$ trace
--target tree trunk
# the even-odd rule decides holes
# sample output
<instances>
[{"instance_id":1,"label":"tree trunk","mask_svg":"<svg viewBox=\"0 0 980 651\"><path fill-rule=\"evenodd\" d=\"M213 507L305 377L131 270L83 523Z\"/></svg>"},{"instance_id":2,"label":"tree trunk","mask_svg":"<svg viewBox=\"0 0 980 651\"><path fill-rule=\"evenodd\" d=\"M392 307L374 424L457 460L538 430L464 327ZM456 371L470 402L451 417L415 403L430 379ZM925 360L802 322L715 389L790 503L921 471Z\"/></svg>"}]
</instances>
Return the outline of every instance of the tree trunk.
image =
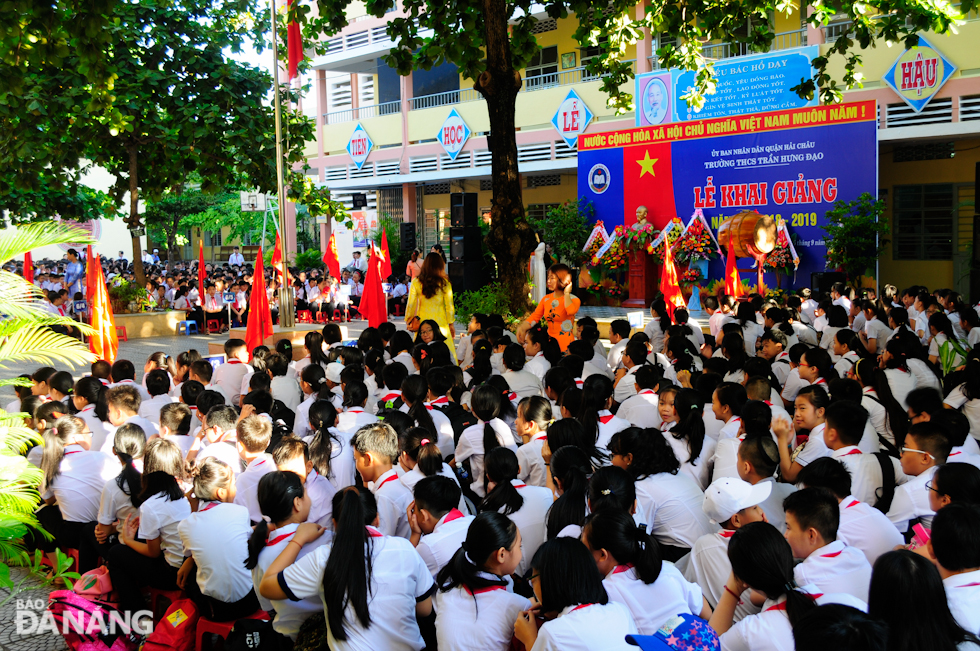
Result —
<instances>
[{"instance_id":1,"label":"tree trunk","mask_svg":"<svg viewBox=\"0 0 980 651\"><path fill-rule=\"evenodd\" d=\"M127 149L129 160L129 177L130 211L128 222L130 229L135 229L139 227L138 201L138 146L132 143ZM142 251L139 236L132 236L133 250L133 261L135 281L140 287L145 287L146 281L142 260Z\"/></svg>"},{"instance_id":2,"label":"tree trunk","mask_svg":"<svg viewBox=\"0 0 980 651\"><path fill-rule=\"evenodd\" d=\"M498 280L510 295L510 306L513 314L522 316L530 307L528 276L529 259L537 244L533 229L525 219L515 135L516 98L522 83L519 72L514 69L510 55L506 0L484 0L484 10L487 33L486 45L487 70L480 75L474 86L486 99L491 129L487 142L492 153L492 184L491 229L485 243L496 258Z\"/></svg>"}]
</instances>

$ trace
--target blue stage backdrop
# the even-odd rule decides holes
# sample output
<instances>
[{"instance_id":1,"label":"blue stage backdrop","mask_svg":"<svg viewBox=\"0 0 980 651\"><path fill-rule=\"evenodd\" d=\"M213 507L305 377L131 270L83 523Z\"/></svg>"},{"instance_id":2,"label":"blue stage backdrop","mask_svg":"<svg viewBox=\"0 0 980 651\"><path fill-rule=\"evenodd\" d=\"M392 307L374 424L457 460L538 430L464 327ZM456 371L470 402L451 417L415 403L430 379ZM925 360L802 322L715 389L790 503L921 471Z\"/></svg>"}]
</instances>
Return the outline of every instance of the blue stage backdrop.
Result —
<instances>
[{"instance_id":1,"label":"blue stage backdrop","mask_svg":"<svg viewBox=\"0 0 980 651\"><path fill-rule=\"evenodd\" d=\"M596 215L611 233L615 226L635 224L637 206L647 207L650 221L660 229L676 216L686 223L696 208L701 208L715 234L724 218L749 209L784 219L801 263L795 278L789 278L792 287L810 286L811 273L825 271L825 214L838 200L855 200L862 192L877 194L877 135L875 102L869 101L841 105L788 110L584 135L578 138L578 194L594 204ZM724 277L724 259L711 261L709 281ZM765 276L766 287L775 287L775 276L770 273ZM747 268L750 263L741 259L739 268ZM742 280L755 281L744 275Z\"/></svg>"}]
</instances>

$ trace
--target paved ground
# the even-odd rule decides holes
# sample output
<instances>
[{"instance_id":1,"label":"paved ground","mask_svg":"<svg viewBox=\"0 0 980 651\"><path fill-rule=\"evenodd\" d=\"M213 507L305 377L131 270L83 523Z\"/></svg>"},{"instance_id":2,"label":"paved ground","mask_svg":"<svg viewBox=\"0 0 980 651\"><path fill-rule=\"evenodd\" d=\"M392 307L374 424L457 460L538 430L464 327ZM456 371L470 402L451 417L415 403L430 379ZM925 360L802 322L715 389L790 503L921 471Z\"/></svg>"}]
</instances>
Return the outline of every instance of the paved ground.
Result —
<instances>
[{"instance_id":1,"label":"paved ground","mask_svg":"<svg viewBox=\"0 0 980 651\"><path fill-rule=\"evenodd\" d=\"M28 590L18 593L0 608L0 648L4 651L60 651L67 648L63 637L59 634L48 631L37 632L41 616L44 612L51 587L41 586L41 582L33 577L28 577L24 585ZM11 577L16 586L27 574L26 570L19 568L11 568ZM0 603L10 596L10 590L0 589Z\"/></svg>"}]
</instances>

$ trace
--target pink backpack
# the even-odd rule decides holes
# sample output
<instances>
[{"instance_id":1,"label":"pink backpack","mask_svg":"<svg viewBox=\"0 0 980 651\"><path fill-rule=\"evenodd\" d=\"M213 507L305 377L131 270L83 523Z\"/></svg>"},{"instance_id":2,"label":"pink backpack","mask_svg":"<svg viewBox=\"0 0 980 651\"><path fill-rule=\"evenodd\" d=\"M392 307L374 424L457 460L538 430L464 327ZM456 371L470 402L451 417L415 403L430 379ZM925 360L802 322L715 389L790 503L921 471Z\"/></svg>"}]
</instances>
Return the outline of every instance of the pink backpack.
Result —
<instances>
[{"instance_id":1,"label":"pink backpack","mask_svg":"<svg viewBox=\"0 0 980 651\"><path fill-rule=\"evenodd\" d=\"M75 582L72 589L77 594L92 600L118 604L118 598L116 594L113 590L108 570L106 566L101 566L84 574Z\"/></svg>"},{"instance_id":2,"label":"pink backpack","mask_svg":"<svg viewBox=\"0 0 980 651\"><path fill-rule=\"evenodd\" d=\"M52 592L49 596L48 610L52 615L69 648L75 651L134 651L137 647L136 636L126 634L119 625L114 632L110 626L110 616L118 622L126 621L114 604L105 601L88 599L72 590L59 590ZM107 633L103 634L98 623L104 623ZM93 618L99 622L92 623Z\"/></svg>"}]
</instances>

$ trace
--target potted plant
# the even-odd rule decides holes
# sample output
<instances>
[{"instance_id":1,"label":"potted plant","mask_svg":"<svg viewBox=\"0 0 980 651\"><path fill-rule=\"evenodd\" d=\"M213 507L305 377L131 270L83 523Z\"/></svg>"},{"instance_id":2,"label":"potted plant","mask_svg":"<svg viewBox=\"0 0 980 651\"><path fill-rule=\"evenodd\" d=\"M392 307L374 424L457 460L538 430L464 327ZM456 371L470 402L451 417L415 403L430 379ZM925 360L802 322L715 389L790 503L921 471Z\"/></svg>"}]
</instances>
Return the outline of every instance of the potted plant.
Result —
<instances>
[{"instance_id":1,"label":"potted plant","mask_svg":"<svg viewBox=\"0 0 980 651\"><path fill-rule=\"evenodd\" d=\"M883 237L891 231L888 222L882 218L885 208L884 202L877 200L870 193L863 193L857 200L849 202L839 201L825 215L827 224L821 228L827 233L827 267L840 269L846 276L849 283L856 284L859 278L872 269L878 257L884 250L888 241Z\"/></svg>"},{"instance_id":2,"label":"potted plant","mask_svg":"<svg viewBox=\"0 0 980 651\"><path fill-rule=\"evenodd\" d=\"M116 285L110 286L108 290L109 296L114 314L143 312L149 309L149 294L145 288L134 282L123 280Z\"/></svg>"}]
</instances>

